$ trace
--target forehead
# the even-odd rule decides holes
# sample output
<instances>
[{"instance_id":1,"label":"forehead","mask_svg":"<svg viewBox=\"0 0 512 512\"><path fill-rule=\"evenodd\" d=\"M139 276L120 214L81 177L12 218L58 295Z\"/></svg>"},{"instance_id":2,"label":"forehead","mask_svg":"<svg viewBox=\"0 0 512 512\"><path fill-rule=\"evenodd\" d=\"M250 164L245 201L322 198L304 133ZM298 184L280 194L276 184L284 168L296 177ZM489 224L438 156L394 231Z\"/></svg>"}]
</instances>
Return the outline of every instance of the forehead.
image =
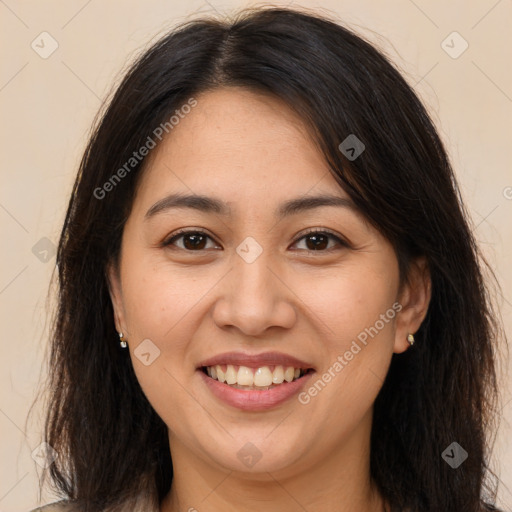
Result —
<instances>
[{"instance_id":1,"label":"forehead","mask_svg":"<svg viewBox=\"0 0 512 512\"><path fill-rule=\"evenodd\" d=\"M214 195L242 207L244 203L253 201L269 203L290 196L306 195L315 187L315 192L332 193L347 197L329 171L328 165L309 133L307 127L296 113L278 98L240 88L231 87L205 92L195 97L198 104L182 117L151 155L141 181L140 193L157 198L174 191L190 193Z\"/></svg>"}]
</instances>

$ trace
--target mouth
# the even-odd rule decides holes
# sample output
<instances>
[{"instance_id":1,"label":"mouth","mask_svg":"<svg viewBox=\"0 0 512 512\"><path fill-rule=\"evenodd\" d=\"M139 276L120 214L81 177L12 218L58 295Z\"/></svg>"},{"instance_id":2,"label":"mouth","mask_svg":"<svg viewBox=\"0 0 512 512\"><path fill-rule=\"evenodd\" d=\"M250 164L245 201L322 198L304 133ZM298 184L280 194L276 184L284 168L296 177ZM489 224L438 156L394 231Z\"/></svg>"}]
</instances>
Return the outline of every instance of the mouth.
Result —
<instances>
[{"instance_id":1,"label":"mouth","mask_svg":"<svg viewBox=\"0 0 512 512\"><path fill-rule=\"evenodd\" d=\"M202 366L198 369L212 380L217 381L235 389L250 391L266 391L283 385L283 384L295 382L314 372L313 368L306 368L282 365L268 365L256 367L251 367L242 365L226 364L218 364L209 366Z\"/></svg>"},{"instance_id":2,"label":"mouth","mask_svg":"<svg viewBox=\"0 0 512 512\"><path fill-rule=\"evenodd\" d=\"M209 391L219 402L240 410L253 412L268 410L283 404L299 393L312 377L316 370L310 363L281 352L268 352L255 354L240 351L236 352L226 352L202 361L196 368L196 373Z\"/></svg>"}]
</instances>

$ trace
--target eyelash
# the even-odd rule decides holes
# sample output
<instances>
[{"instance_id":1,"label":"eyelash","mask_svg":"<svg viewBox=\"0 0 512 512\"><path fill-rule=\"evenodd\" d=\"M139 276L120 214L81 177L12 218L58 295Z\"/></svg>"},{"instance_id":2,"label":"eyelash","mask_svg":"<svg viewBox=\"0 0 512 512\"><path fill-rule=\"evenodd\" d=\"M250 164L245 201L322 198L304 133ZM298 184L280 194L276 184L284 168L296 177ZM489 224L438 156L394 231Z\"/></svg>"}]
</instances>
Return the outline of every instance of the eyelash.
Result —
<instances>
[{"instance_id":1,"label":"eyelash","mask_svg":"<svg viewBox=\"0 0 512 512\"><path fill-rule=\"evenodd\" d=\"M311 228L295 239L292 245L294 245L301 240L312 234L325 235L336 241L341 247L349 248L350 246L347 241L346 241L327 229ZM174 241L185 236L185 235L190 234L203 235L213 240L213 238L207 233L203 231L190 229L179 230L173 234L162 243L162 247L172 246ZM301 249L312 253L314 252L327 253L335 249L334 248L315 251L313 250ZM195 251L186 249L178 248L186 252L201 252L209 249L202 249Z\"/></svg>"}]
</instances>

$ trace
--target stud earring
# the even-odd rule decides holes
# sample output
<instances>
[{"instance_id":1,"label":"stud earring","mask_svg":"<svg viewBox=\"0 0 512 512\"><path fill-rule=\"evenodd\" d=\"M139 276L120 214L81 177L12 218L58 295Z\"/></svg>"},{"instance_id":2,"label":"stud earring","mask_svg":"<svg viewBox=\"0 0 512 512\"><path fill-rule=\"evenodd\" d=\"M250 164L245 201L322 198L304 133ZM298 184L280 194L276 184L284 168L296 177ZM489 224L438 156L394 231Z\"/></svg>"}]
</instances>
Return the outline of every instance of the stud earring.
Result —
<instances>
[{"instance_id":1,"label":"stud earring","mask_svg":"<svg viewBox=\"0 0 512 512\"><path fill-rule=\"evenodd\" d=\"M122 348L126 348L127 347L127 343L124 337L123 333L118 333L119 335L120 341L120 345Z\"/></svg>"},{"instance_id":2,"label":"stud earring","mask_svg":"<svg viewBox=\"0 0 512 512\"><path fill-rule=\"evenodd\" d=\"M407 337L407 340L411 347L413 345L415 341L414 336L413 334L409 333Z\"/></svg>"}]
</instances>

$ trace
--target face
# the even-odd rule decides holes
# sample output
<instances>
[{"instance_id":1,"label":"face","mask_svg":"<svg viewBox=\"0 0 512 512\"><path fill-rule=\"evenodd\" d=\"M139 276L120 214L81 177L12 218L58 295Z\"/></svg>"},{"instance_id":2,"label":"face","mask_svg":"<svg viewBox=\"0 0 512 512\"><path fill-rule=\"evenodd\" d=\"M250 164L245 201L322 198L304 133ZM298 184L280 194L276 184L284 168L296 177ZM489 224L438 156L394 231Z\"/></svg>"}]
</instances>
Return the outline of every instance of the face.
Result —
<instances>
[{"instance_id":1,"label":"face","mask_svg":"<svg viewBox=\"0 0 512 512\"><path fill-rule=\"evenodd\" d=\"M397 258L390 243L369 224L338 185L298 117L279 100L237 88L225 88L197 96L197 106L184 116L154 152L143 174L124 233L118 269L110 269L110 283L117 327L128 341L133 366L144 393L169 430L171 449L184 450L206 467L240 471L304 471L332 456L359 450L369 439L373 401L382 385L393 353L408 349L407 334L418 330L428 303L428 283L418 263L404 286L400 286ZM205 363L233 382L257 382L252 391L217 381L203 371ZM290 382L289 366L309 372ZM190 195L205 196L208 200L182 200Z\"/></svg>"}]
</instances>

